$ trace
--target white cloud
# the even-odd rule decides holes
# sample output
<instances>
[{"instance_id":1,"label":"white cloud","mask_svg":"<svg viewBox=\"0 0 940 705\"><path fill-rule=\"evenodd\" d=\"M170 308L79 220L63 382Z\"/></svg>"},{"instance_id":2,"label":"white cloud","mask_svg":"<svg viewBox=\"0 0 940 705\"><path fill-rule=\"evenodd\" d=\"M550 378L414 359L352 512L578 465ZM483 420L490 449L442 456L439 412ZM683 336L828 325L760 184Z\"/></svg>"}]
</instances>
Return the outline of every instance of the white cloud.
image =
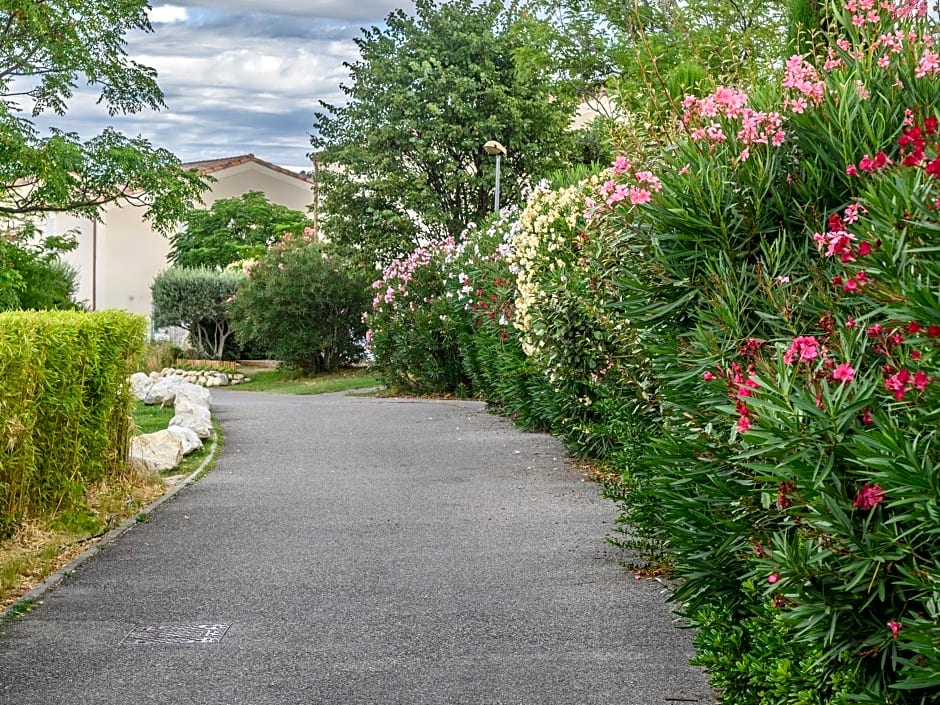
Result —
<instances>
[{"instance_id":1,"label":"white cloud","mask_svg":"<svg viewBox=\"0 0 940 705\"><path fill-rule=\"evenodd\" d=\"M36 122L41 131L50 125L91 138L108 124L128 135L139 135L189 161L251 152L264 159L285 166L307 164L309 140L320 100L339 106L346 101L339 85L351 81L344 62L354 62L359 56L354 40L363 25L380 25L396 6L413 7L412 3L398 0L171 0L150 10L155 32L128 34L127 52L134 61L158 70L157 80L165 95L166 107L159 112L147 111L132 116L108 116L105 106L95 104L99 92L77 89L65 117L47 116Z\"/></svg>"},{"instance_id":2,"label":"white cloud","mask_svg":"<svg viewBox=\"0 0 940 705\"><path fill-rule=\"evenodd\" d=\"M354 2L347 0L267 0L263 2L256 0L177 0L178 4L193 7L222 10L229 12L257 12L262 11L266 13L356 21L382 22L395 8L404 7L408 13L414 9L413 2L406 0L358 0Z\"/></svg>"},{"instance_id":3,"label":"white cloud","mask_svg":"<svg viewBox=\"0 0 940 705\"><path fill-rule=\"evenodd\" d=\"M150 20L152 24L168 24L180 22L185 22L189 16L187 8L173 5L163 5L150 8L148 12Z\"/></svg>"}]
</instances>

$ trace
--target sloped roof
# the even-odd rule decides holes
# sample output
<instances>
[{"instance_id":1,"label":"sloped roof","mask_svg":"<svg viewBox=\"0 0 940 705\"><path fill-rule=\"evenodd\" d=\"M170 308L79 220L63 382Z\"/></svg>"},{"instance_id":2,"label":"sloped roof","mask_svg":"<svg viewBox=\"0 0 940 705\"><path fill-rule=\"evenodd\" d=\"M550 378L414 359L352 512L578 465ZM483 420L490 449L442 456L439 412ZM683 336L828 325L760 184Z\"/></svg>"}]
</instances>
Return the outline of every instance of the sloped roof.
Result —
<instances>
[{"instance_id":1,"label":"sloped roof","mask_svg":"<svg viewBox=\"0 0 940 705\"><path fill-rule=\"evenodd\" d=\"M195 170L205 174L209 174L249 162L253 162L270 169L308 183L313 181L303 174L288 170L274 164L258 158L251 153L242 155L216 159L188 162L181 164L182 169Z\"/></svg>"}]
</instances>

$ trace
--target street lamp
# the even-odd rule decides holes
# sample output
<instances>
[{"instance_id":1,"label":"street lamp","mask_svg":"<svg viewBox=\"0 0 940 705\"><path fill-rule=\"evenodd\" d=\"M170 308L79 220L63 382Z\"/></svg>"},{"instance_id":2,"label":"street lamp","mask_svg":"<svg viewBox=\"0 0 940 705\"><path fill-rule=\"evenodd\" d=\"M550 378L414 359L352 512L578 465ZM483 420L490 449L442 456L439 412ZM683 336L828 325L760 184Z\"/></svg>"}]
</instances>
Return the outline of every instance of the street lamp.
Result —
<instances>
[{"instance_id":1,"label":"street lamp","mask_svg":"<svg viewBox=\"0 0 940 705\"><path fill-rule=\"evenodd\" d=\"M494 208L495 212L499 213L500 179L500 165L501 157L507 153L505 148L502 144L495 140L489 140L483 146L484 150L487 154L496 156L496 174L495 181Z\"/></svg>"}]
</instances>

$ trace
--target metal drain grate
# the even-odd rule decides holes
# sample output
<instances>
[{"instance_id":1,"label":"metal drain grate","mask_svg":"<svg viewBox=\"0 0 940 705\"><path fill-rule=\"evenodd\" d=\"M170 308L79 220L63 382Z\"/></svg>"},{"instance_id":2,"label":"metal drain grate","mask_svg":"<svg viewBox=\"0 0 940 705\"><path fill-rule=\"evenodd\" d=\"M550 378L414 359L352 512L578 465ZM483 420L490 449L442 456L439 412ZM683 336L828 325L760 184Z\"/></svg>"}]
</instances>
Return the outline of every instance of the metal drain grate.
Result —
<instances>
[{"instance_id":1,"label":"metal drain grate","mask_svg":"<svg viewBox=\"0 0 940 705\"><path fill-rule=\"evenodd\" d=\"M198 644L219 643L232 624L200 624L198 625L161 625L139 626L134 629L122 640L123 644Z\"/></svg>"}]
</instances>

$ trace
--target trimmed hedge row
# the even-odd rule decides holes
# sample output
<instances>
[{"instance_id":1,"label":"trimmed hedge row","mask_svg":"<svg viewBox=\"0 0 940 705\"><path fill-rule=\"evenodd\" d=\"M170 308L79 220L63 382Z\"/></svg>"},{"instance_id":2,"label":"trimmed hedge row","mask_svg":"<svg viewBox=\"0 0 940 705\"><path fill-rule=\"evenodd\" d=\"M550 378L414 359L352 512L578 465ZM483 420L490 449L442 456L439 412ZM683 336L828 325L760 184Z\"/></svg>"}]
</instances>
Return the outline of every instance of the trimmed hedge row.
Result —
<instances>
[{"instance_id":1,"label":"trimmed hedge row","mask_svg":"<svg viewBox=\"0 0 940 705\"><path fill-rule=\"evenodd\" d=\"M52 512L80 501L90 483L123 473L130 432L130 394L125 382L144 346L146 322L142 317L116 311L95 313L30 311L0 313L0 536L7 535L24 519Z\"/></svg>"}]
</instances>

